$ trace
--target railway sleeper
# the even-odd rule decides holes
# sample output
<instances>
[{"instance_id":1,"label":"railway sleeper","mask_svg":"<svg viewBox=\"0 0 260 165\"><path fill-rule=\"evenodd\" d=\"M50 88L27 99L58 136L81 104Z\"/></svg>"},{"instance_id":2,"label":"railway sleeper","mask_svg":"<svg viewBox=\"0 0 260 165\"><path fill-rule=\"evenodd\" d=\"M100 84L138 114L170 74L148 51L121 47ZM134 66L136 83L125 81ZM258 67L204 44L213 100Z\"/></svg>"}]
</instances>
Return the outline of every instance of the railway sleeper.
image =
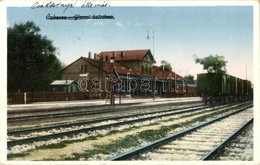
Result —
<instances>
[{"instance_id":1,"label":"railway sleeper","mask_svg":"<svg viewBox=\"0 0 260 165\"><path fill-rule=\"evenodd\" d=\"M159 149L154 152L156 153L160 153L164 154L162 153L175 154L182 154L180 155L184 154L194 154L194 152L190 150L186 150L172 149L168 149L162 150L164 149ZM206 153L202 152L199 152L198 150L197 155L200 155L202 156ZM184 152L185 150L185 153Z\"/></svg>"},{"instance_id":2,"label":"railway sleeper","mask_svg":"<svg viewBox=\"0 0 260 165\"><path fill-rule=\"evenodd\" d=\"M169 149L182 150L191 151L206 152L212 149L212 147L210 146L201 146L201 144L198 148L198 145L194 146L179 146L171 145L167 145L161 148L164 149Z\"/></svg>"},{"instance_id":3,"label":"railway sleeper","mask_svg":"<svg viewBox=\"0 0 260 165\"><path fill-rule=\"evenodd\" d=\"M167 161L176 160L185 160L189 159L198 160L201 158L197 155L193 154L183 155L185 154L167 154L163 153L165 154L153 153L149 153L141 156L145 158L143 159L147 159L147 157L150 157L150 160L167 160L165 161L169 160Z\"/></svg>"}]
</instances>

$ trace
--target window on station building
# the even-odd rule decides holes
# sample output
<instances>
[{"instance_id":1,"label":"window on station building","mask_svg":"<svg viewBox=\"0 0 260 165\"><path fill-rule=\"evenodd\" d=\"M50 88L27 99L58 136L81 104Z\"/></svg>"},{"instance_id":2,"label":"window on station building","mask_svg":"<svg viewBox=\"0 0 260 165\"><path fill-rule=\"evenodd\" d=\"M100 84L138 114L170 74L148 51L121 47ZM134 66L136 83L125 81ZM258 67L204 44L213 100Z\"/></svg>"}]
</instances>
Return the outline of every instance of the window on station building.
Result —
<instances>
[{"instance_id":1,"label":"window on station building","mask_svg":"<svg viewBox=\"0 0 260 165\"><path fill-rule=\"evenodd\" d=\"M87 71L87 65L81 65L80 67L80 71Z\"/></svg>"},{"instance_id":2,"label":"window on station building","mask_svg":"<svg viewBox=\"0 0 260 165\"><path fill-rule=\"evenodd\" d=\"M144 66L141 66L141 74L144 74Z\"/></svg>"},{"instance_id":3,"label":"window on station building","mask_svg":"<svg viewBox=\"0 0 260 165\"><path fill-rule=\"evenodd\" d=\"M145 70L145 74L148 74L148 66L146 64Z\"/></svg>"},{"instance_id":4,"label":"window on station building","mask_svg":"<svg viewBox=\"0 0 260 165\"><path fill-rule=\"evenodd\" d=\"M152 69L153 68L149 67L149 75L153 74L152 73Z\"/></svg>"}]
</instances>

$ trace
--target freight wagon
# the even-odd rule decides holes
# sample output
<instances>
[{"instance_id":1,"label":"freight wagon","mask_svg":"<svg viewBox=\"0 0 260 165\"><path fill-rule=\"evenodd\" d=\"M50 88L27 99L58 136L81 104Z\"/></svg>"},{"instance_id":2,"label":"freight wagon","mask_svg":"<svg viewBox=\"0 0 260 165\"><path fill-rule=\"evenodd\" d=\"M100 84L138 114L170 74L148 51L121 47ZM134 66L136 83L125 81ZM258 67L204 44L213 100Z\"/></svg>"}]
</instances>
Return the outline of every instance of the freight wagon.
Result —
<instances>
[{"instance_id":1,"label":"freight wagon","mask_svg":"<svg viewBox=\"0 0 260 165\"><path fill-rule=\"evenodd\" d=\"M213 73L203 73L197 75L197 83L198 95L202 97L205 104L222 103L232 102L240 100L251 99L252 99L253 95L253 91L251 82L247 80L243 80L239 78L227 74Z\"/></svg>"}]
</instances>

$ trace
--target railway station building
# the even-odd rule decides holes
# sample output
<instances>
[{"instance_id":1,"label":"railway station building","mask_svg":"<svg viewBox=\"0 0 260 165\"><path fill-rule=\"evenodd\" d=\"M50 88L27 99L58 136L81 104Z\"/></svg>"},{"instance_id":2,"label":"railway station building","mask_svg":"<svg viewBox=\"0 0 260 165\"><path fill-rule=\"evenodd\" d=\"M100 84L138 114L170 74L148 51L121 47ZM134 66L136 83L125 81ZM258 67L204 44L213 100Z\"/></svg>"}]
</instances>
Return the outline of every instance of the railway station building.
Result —
<instances>
[{"instance_id":1,"label":"railway station building","mask_svg":"<svg viewBox=\"0 0 260 165\"><path fill-rule=\"evenodd\" d=\"M142 50L131 50L109 51L99 52L101 53L92 55L90 52L87 57L81 57L70 64L61 70L61 80L72 80L78 83L78 91L85 92L99 92L104 98L104 93L108 93L109 91L113 91L115 95L119 94L126 95L130 95L133 97L153 96L166 97L170 97L187 95L195 95L196 89L196 84L186 80L181 76L172 71L165 71L163 66L155 66L156 62L150 50L148 49Z\"/></svg>"}]
</instances>

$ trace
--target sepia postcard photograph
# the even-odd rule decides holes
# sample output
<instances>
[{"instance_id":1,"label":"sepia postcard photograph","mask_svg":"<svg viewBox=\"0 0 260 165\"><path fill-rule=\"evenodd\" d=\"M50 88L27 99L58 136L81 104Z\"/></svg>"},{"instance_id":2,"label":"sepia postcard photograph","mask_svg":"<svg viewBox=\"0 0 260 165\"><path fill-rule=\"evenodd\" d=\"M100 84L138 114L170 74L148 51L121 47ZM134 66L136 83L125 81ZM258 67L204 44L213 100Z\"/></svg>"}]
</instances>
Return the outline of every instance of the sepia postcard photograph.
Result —
<instances>
[{"instance_id":1,"label":"sepia postcard photograph","mask_svg":"<svg viewBox=\"0 0 260 165\"><path fill-rule=\"evenodd\" d=\"M260 161L257 156L259 149L259 17L259 1L252 1L106 1L100 0L40 1L0 1L3 25L1 29L3 47L1 54L1 105L1 164L120 164L122 160L127 164L245 164L259 165Z\"/></svg>"}]
</instances>

